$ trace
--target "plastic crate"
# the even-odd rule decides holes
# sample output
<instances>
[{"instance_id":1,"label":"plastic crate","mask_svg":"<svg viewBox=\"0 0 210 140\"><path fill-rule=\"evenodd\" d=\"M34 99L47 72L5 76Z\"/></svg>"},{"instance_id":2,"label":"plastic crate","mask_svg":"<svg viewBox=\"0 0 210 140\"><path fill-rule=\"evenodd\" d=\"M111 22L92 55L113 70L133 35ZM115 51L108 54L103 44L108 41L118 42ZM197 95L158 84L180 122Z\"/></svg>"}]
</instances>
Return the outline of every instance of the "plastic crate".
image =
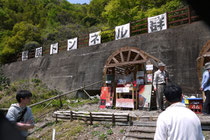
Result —
<instances>
[{"instance_id":1,"label":"plastic crate","mask_svg":"<svg viewBox=\"0 0 210 140\"><path fill-rule=\"evenodd\" d=\"M189 99L189 109L190 109L197 114L203 113L202 112L203 99L201 98L187 98L188 101Z\"/></svg>"}]
</instances>

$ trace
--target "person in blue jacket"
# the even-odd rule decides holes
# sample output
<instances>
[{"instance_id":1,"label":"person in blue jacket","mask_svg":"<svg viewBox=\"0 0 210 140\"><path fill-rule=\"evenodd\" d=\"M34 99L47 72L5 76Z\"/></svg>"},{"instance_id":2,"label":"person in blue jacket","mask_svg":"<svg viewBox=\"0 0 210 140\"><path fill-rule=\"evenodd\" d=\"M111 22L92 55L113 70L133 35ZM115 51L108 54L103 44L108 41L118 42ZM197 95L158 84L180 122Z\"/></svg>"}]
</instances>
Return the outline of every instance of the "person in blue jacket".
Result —
<instances>
[{"instance_id":1,"label":"person in blue jacket","mask_svg":"<svg viewBox=\"0 0 210 140\"><path fill-rule=\"evenodd\" d=\"M205 97L206 97L203 107L203 114L210 114L210 78L209 80L210 74L209 75L210 71L210 62L209 62L205 64L205 70L203 74L202 79L201 87L200 89L205 92Z\"/></svg>"}]
</instances>

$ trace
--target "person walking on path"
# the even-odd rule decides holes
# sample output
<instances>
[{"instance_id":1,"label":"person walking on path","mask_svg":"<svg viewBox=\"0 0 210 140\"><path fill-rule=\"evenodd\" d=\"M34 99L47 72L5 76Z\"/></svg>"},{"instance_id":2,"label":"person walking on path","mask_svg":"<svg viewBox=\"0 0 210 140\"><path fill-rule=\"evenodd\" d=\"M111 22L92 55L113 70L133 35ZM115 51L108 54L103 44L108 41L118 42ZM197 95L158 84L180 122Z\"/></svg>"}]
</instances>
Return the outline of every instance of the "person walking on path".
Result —
<instances>
[{"instance_id":1,"label":"person walking on path","mask_svg":"<svg viewBox=\"0 0 210 140\"><path fill-rule=\"evenodd\" d=\"M166 108L166 110L161 113L158 117L156 127L157 125L155 133L154 140L205 140L205 139L202 133L201 124L199 119L195 113L188 108L186 108L185 104L181 103L182 99L183 99L182 90L180 86L174 85L168 85L165 87L164 94L165 96L167 101L169 102L170 106Z\"/></svg>"},{"instance_id":2,"label":"person walking on path","mask_svg":"<svg viewBox=\"0 0 210 140\"><path fill-rule=\"evenodd\" d=\"M159 69L154 73L153 85L156 96L156 100L157 108L160 112L162 109L162 112L165 108L164 104L163 91L165 87L168 82L169 77L168 73L165 69L165 64L161 62L161 63L158 64Z\"/></svg>"},{"instance_id":3,"label":"person walking on path","mask_svg":"<svg viewBox=\"0 0 210 140\"><path fill-rule=\"evenodd\" d=\"M32 93L30 91L24 90L19 90L16 95L16 99L18 103L12 104L9 109L6 115L6 118L17 126L18 129L21 130L21 134L26 138L28 135L28 129L30 129L34 128L34 122L33 115L31 109L26 105L29 105L31 101Z\"/></svg>"},{"instance_id":4,"label":"person walking on path","mask_svg":"<svg viewBox=\"0 0 210 140\"><path fill-rule=\"evenodd\" d=\"M200 90L205 92L205 97L206 97L203 107L203 112L204 116L206 114L210 114L210 81L209 77L210 79L210 73L209 75L210 71L210 62L209 62L205 64L205 70L202 77L201 87Z\"/></svg>"}]
</instances>

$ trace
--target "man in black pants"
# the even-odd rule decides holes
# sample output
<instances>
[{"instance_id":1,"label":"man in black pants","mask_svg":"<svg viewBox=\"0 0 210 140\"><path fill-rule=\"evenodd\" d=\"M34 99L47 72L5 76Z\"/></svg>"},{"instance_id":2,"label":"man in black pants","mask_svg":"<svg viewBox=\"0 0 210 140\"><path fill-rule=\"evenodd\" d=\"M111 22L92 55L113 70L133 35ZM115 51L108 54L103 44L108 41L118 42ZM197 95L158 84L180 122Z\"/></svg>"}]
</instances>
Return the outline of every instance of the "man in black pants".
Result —
<instances>
[{"instance_id":1,"label":"man in black pants","mask_svg":"<svg viewBox=\"0 0 210 140\"><path fill-rule=\"evenodd\" d=\"M209 72L210 74L210 62L209 62L205 64L205 70L203 74L201 86L200 90L205 92L205 95L206 97L203 108L203 112L204 116L206 114L210 114L210 78L209 80L210 75Z\"/></svg>"}]
</instances>

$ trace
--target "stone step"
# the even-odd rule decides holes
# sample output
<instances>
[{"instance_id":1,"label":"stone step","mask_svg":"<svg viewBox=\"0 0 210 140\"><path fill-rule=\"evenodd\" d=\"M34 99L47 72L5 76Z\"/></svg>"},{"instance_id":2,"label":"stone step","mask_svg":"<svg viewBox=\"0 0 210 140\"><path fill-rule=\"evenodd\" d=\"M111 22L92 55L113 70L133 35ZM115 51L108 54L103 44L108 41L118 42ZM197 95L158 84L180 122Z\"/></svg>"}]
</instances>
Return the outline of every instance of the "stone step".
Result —
<instances>
[{"instance_id":1,"label":"stone step","mask_svg":"<svg viewBox=\"0 0 210 140\"><path fill-rule=\"evenodd\" d=\"M129 132L125 134L125 140L130 140L133 139L131 140L136 139L153 139L154 137L154 133L135 133Z\"/></svg>"},{"instance_id":2,"label":"stone step","mask_svg":"<svg viewBox=\"0 0 210 140\"><path fill-rule=\"evenodd\" d=\"M133 121L133 126L147 127L156 127L156 121Z\"/></svg>"},{"instance_id":3,"label":"stone step","mask_svg":"<svg viewBox=\"0 0 210 140\"><path fill-rule=\"evenodd\" d=\"M133 127L129 130L127 131L131 132L136 133L142 132L140 133L155 133L156 127Z\"/></svg>"}]
</instances>

